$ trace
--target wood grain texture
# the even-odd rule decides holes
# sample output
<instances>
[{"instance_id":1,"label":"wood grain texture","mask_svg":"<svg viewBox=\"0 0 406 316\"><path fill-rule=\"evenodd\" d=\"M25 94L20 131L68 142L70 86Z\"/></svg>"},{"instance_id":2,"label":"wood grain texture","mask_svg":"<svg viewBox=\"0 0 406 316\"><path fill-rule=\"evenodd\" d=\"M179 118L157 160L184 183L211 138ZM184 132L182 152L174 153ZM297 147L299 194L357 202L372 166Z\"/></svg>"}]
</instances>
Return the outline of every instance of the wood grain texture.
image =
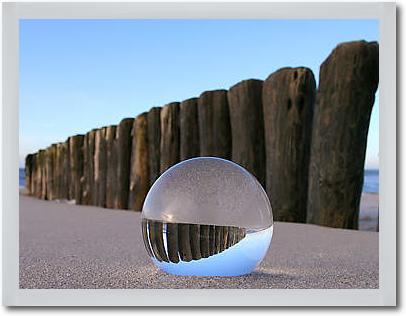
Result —
<instances>
[{"instance_id":1,"label":"wood grain texture","mask_svg":"<svg viewBox=\"0 0 406 316\"><path fill-rule=\"evenodd\" d=\"M228 103L226 90L203 91L198 100L198 121L200 140L200 156L212 156L231 160L232 144L231 129Z\"/></svg>"},{"instance_id":2,"label":"wood grain texture","mask_svg":"<svg viewBox=\"0 0 406 316\"><path fill-rule=\"evenodd\" d=\"M320 69L320 76L315 108L313 127L309 183L308 211L307 222L333 227L353 229L358 229L359 204L362 191L366 145L371 113L378 85L379 71L379 48L376 42L359 41L346 43L338 45L323 63Z\"/></svg>"},{"instance_id":3,"label":"wood grain texture","mask_svg":"<svg viewBox=\"0 0 406 316\"><path fill-rule=\"evenodd\" d=\"M169 168L179 162L180 158L180 133L179 110L179 102L175 102L164 106L161 110L160 116L161 128L160 155L160 172L161 174Z\"/></svg>"},{"instance_id":4,"label":"wood grain texture","mask_svg":"<svg viewBox=\"0 0 406 316\"><path fill-rule=\"evenodd\" d=\"M263 187L265 187L265 176L266 172L264 134L263 110L262 103L262 81L253 79L243 81L231 87L228 93L228 100L230 112L230 117L232 136L232 160L245 168L256 177Z\"/></svg>"},{"instance_id":5,"label":"wood grain texture","mask_svg":"<svg viewBox=\"0 0 406 316\"><path fill-rule=\"evenodd\" d=\"M307 68L283 68L270 75L265 81L263 87L263 97L266 161L266 190L271 202L274 220L279 221L306 222L306 210L308 187L308 172L309 166L311 134L316 84L312 71Z\"/></svg>"},{"instance_id":6,"label":"wood grain texture","mask_svg":"<svg viewBox=\"0 0 406 316\"><path fill-rule=\"evenodd\" d=\"M150 187L149 174L149 165L148 142L148 125L147 114L146 112L139 115L134 121L132 132L132 144L131 163L129 195L129 203L128 207L129 209L141 212L144 201Z\"/></svg>"},{"instance_id":7,"label":"wood grain texture","mask_svg":"<svg viewBox=\"0 0 406 316\"><path fill-rule=\"evenodd\" d=\"M180 103L180 159L181 161L199 156L200 152L199 130L198 113L197 107L198 99L196 98L191 98Z\"/></svg>"}]
</instances>

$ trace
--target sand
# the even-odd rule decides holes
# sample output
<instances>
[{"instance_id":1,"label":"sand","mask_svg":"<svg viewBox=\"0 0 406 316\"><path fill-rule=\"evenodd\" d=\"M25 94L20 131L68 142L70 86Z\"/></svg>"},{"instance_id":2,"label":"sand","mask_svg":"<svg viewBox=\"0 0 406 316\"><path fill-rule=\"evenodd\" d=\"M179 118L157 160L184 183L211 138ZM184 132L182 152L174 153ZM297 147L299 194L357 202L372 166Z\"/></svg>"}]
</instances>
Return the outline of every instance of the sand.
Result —
<instances>
[{"instance_id":1,"label":"sand","mask_svg":"<svg viewBox=\"0 0 406 316\"><path fill-rule=\"evenodd\" d=\"M375 193L363 193L361 199L360 207L359 222L359 230L370 231L377 231L378 220L379 214L379 194Z\"/></svg>"},{"instance_id":2,"label":"sand","mask_svg":"<svg viewBox=\"0 0 406 316\"><path fill-rule=\"evenodd\" d=\"M154 267L144 248L140 226L140 213L118 210L112 210L89 206L80 206L52 201L43 201L20 194L20 288L27 288L144 288L303 288L378 288L378 232L335 229L306 224L297 224L276 222L274 228L274 237L270 249L261 265L251 274L239 277L180 277L167 274Z\"/></svg>"}]
</instances>

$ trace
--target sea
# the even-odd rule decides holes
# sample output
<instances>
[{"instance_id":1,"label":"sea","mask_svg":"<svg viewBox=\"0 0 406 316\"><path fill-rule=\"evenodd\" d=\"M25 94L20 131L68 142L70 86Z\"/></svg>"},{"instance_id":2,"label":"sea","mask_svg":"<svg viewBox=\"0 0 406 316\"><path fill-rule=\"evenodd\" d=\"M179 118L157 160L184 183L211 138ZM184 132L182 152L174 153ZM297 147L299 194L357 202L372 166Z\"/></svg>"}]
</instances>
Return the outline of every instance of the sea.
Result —
<instances>
[{"instance_id":1,"label":"sea","mask_svg":"<svg viewBox=\"0 0 406 316\"><path fill-rule=\"evenodd\" d=\"M374 193L379 193L379 170L375 169L366 169L364 173L364 177L363 192ZM25 186L25 172L23 168L19 168L19 184L20 188Z\"/></svg>"}]
</instances>

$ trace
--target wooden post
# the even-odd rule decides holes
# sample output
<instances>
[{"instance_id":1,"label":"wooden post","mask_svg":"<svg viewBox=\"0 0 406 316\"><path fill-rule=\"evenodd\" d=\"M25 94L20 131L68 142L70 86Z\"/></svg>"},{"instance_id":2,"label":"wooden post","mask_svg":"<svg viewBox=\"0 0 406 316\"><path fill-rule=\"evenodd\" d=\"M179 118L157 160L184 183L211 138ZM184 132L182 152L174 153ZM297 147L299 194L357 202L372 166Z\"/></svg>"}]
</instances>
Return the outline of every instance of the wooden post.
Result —
<instances>
[{"instance_id":1,"label":"wooden post","mask_svg":"<svg viewBox=\"0 0 406 316\"><path fill-rule=\"evenodd\" d=\"M223 228L222 243L220 248L222 252L223 251L228 248L228 235L229 227L225 226Z\"/></svg>"},{"instance_id":2,"label":"wooden post","mask_svg":"<svg viewBox=\"0 0 406 316\"><path fill-rule=\"evenodd\" d=\"M128 209L129 184L130 172L131 148L132 144L131 133L134 118L127 118L122 120L119 124L117 128L116 136L117 148L117 180L116 203L115 207L119 209Z\"/></svg>"},{"instance_id":3,"label":"wooden post","mask_svg":"<svg viewBox=\"0 0 406 316\"><path fill-rule=\"evenodd\" d=\"M179 258L178 253L179 249L178 242L179 237L178 236L178 227L176 223L167 223L166 226L167 247L168 251L168 257L170 262L177 263L179 262Z\"/></svg>"},{"instance_id":4,"label":"wooden post","mask_svg":"<svg viewBox=\"0 0 406 316\"><path fill-rule=\"evenodd\" d=\"M308 174L310 151L311 132L315 95L316 84L312 71L307 68L282 68L269 76L263 84L263 98L266 158L266 190L271 202L274 220L279 221L306 222L306 211L308 184Z\"/></svg>"},{"instance_id":5,"label":"wooden post","mask_svg":"<svg viewBox=\"0 0 406 316\"><path fill-rule=\"evenodd\" d=\"M223 231L224 227L222 226L216 226L216 238L215 236L216 251L214 252L219 253L221 252L225 249L222 249L223 239Z\"/></svg>"},{"instance_id":6,"label":"wooden post","mask_svg":"<svg viewBox=\"0 0 406 316\"><path fill-rule=\"evenodd\" d=\"M208 225L200 225L200 246L201 254L202 258L206 258L210 256L210 226Z\"/></svg>"},{"instance_id":7,"label":"wooden post","mask_svg":"<svg viewBox=\"0 0 406 316\"><path fill-rule=\"evenodd\" d=\"M198 113L197 106L198 98L191 98L180 103L180 160L182 161L194 157L198 157L200 153L199 130Z\"/></svg>"},{"instance_id":8,"label":"wooden post","mask_svg":"<svg viewBox=\"0 0 406 316\"><path fill-rule=\"evenodd\" d=\"M129 203L128 208L137 211L141 212L144 201L149 189L150 184L149 179L149 168L148 145L148 137L147 114L146 112L139 115L134 121L132 132L132 142L131 165L129 196Z\"/></svg>"},{"instance_id":9,"label":"wooden post","mask_svg":"<svg viewBox=\"0 0 406 316\"><path fill-rule=\"evenodd\" d=\"M95 205L102 207L105 207L106 203L106 192L107 170L107 162L106 139L106 132L107 128L105 127L96 130L95 135L94 158L94 193Z\"/></svg>"},{"instance_id":10,"label":"wooden post","mask_svg":"<svg viewBox=\"0 0 406 316\"><path fill-rule=\"evenodd\" d=\"M149 168L149 173L150 187L156 180L160 174L160 152L161 130L160 115L161 111L161 107L154 107L150 109L147 115L148 140L148 146Z\"/></svg>"},{"instance_id":11,"label":"wooden post","mask_svg":"<svg viewBox=\"0 0 406 316\"><path fill-rule=\"evenodd\" d=\"M144 245L147 250L149 256L151 257L155 256L154 255L151 248L148 231L148 220L144 219L142 221L142 233L143 237Z\"/></svg>"},{"instance_id":12,"label":"wooden post","mask_svg":"<svg viewBox=\"0 0 406 316\"><path fill-rule=\"evenodd\" d=\"M46 188L47 190L46 183L47 185L46 178L46 167L45 169L46 161L46 154L45 150L39 150L39 179L40 183L39 190L40 188L39 194L39 198L45 200L46 198Z\"/></svg>"},{"instance_id":13,"label":"wooden post","mask_svg":"<svg viewBox=\"0 0 406 316\"><path fill-rule=\"evenodd\" d=\"M32 195L32 187L31 183L32 179L33 163L33 159L34 155L33 154L29 154L26 156L25 163L25 184L28 194Z\"/></svg>"},{"instance_id":14,"label":"wooden post","mask_svg":"<svg viewBox=\"0 0 406 316\"><path fill-rule=\"evenodd\" d=\"M61 143L56 143L55 146L54 166L54 197L55 199L59 199L60 197L61 175L62 169L61 171L60 158L60 153Z\"/></svg>"},{"instance_id":15,"label":"wooden post","mask_svg":"<svg viewBox=\"0 0 406 316\"><path fill-rule=\"evenodd\" d=\"M71 175L70 180L70 193L69 198L75 200L75 204L81 204L82 190L81 179L83 175L83 145L84 135L76 135L69 138L69 146L70 168Z\"/></svg>"},{"instance_id":16,"label":"wooden post","mask_svg":"<svg viewBox=\"0 0 406 316\"><path fill-rule=\"evenodd\" d=\"M55 199L54 186L55 171L54 167L55 161L55 145L51 145L46 149L45 154L45 162L46 184L46 199L50 200L54 200Z\"/></svg>"},{"instance_id":17,"label":"wooden post","mask_svg":"<svg viewBox=\"0 0 406 316\"><path fill-rule=\"evenodd\" d=\"M33 196L37 197L37 186L38 182L37 181L38 171L39 157L38 152L37 152L33 154L33 165L32 174L31 191Z\"/></svg>"},{"instance_id":18,"label":"wooden post","mask_svg":"<svg viewBox=\"0 0 406 316\"><path fill-rule=\"evenodd\" d=\"M66 142L62 143L61 150L61 163L62 169L61 176L60 197L62 199L68 199L70 198L69 194L70 192L71 182L71 175L70 160L69 139Z\"/></svg>"},{"instance_id":19,"label":"wooden post","mask_svg":"<svg viewBox=\"0 0 406 316\"><path fill-rule=\"evenodd\" d=\"M156 259L159 261L162 261L169 262L169 260L165 250L163 239L163 226L162 222L156 221L148 221L148 224L149 238L151 242L152 250Z\"/></svg>"},{"instance_id":20,"label":"wooden post","mask_svg":"<svg viewBox=\"0 0 406 316\"><path fill-rule=\"evenodd\" d=\"M84 159L83 187L82 198L82 203L86 205L94 205L93 195L94 187L94 160L95 140L95 136L96 130L94 129L85 134L84 139L83 149Z\"/></svg>"},{"instance_id":21,"label":"wooden post","mask_svg":"<svg viewBox=\"0 0 406 316\"><path fill-rule=\"evenodd\" d=\"M213 91L206 91L201 94L198 101L198 121L200 140L200 156L212 156L231 160L232 145L231 128L230 123L229 108L226 90L217 90Z\"/></svg>"},{"instance_id":22,"label":"wooden post","mask_svg":"<svg viewBox=\"0 0 406 316\"><path fill-rule=\"evenodd\" d=\"M359 206L362 190L367 139L371 111L374 103L376 90L378 86L379 70L379 48L376 42L359 41L339 44L321 66L319 84L314 116L311 152L307 222L334 227L352 229L358 229Z\"/></svg>"},{"instance_id":23,"label":"wooden post","mask_svg":"<svg viewBox=\"0 0 406 316\"><path fill-rule=\"evenodd\" d=\"M178 224L178 235L179 239L178 243L179 247L179 255L181 260L186 262L190 262L193 259L191 247L192 241L190 234L190 227L194 225L192 224L185 224L181 223L183 224Z\"/></svg>"},{"instance_id":24,"label":"wooden post","mask_svg":"<svg viewBox=\"0 0 406 316\"><path fill-rule=\"evenodd\" d=\"M214 225L210 225L209 230L209 252L210 256L214 255L215 253L216 246L215 241L216 234L215 227Z\"/></svg>"},{"instance_id":25,"label":"wooden post","mask_svg":"<svg viewBox=\"0 0 406 316\"><path fill-rule=\"evenodd\" d=\"M117 187L116 188L117 176L117 157L116 134L116 126L108 126L106 130L106 153L107 167L106 190L106 208L114 208L115 206Z\"/></svg>"},{"instance_id":26,"label":"wooden post","mask_svg":"<svg viewBox=\"0 0 406 316\"><path fill-rule=\"evenodd\" d=\"M264 134L263 112L262 103L262 81L258 80L245 80L231 87L228 93L228 98L230 113L230 118L232 134L232 160L245 168L256 177L261 184L265 187L265 157Z\"/></svg>"},{"instance_id":27,"label":"wooden post","mask_svg":"<svg viewBox=\"0 0 406 316\"><path fill-rule=\"evenodd\" d=\"M180 156L180 149L179 114L179 102L175 102L164 106L161 111L160 115L161 129L160 156L160 172L161 174L169 168L179 162Z\"/></svg>"},{"instance_id":28,"label":"wooden post","mask_svg":"<svg viewBox=\"0 0 406 316\"><path fill-rule=\"evenodd\" d=\"M200 225L196 224L190 224L190 241L191 245L192 259L194 260L198 260L202 258L200 247Z\"/></svg>"}]
</instances>

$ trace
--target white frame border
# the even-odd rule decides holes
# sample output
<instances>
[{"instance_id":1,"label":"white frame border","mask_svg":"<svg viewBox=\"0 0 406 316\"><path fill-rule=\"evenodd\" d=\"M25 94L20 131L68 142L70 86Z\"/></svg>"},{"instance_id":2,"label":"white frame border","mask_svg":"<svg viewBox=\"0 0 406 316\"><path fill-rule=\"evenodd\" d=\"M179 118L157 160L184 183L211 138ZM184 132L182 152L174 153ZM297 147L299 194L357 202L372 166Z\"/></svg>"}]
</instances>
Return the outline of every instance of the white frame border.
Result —
<instances>
[{"instance_id":1,"label":"white frame border","mask_svg":"<svg viewBox=\"0 0 406 316\"><path fill-rule=\"evenodd\" d=\"M2 126L2 174L3 242L3 304L10 306L177 306L333 306L341 305L354 306L396 306L396 7L395 3L303 3L275 3L261 2L253 3L231 2L215 3L211 2L199 3L152 3L113 3L103 2L81 3L9 3L2 3L3 15L3 66L2 87L3 91ZM266 18L281 19L378 19L380 23L380 101L380 148L385 150L380 150L380 187L379 280L380 288L375 290L359 289L340 290L336 289L302 289L290 290L276 289L254 290L219 289L203 290L160 290L156 289L110 290L37 290L19 289L19 217L18 170L19 112L18 108L19 38L19 19L121 19L144 18L185 18L262 19Z\"/></svg>"}]
</instances>

